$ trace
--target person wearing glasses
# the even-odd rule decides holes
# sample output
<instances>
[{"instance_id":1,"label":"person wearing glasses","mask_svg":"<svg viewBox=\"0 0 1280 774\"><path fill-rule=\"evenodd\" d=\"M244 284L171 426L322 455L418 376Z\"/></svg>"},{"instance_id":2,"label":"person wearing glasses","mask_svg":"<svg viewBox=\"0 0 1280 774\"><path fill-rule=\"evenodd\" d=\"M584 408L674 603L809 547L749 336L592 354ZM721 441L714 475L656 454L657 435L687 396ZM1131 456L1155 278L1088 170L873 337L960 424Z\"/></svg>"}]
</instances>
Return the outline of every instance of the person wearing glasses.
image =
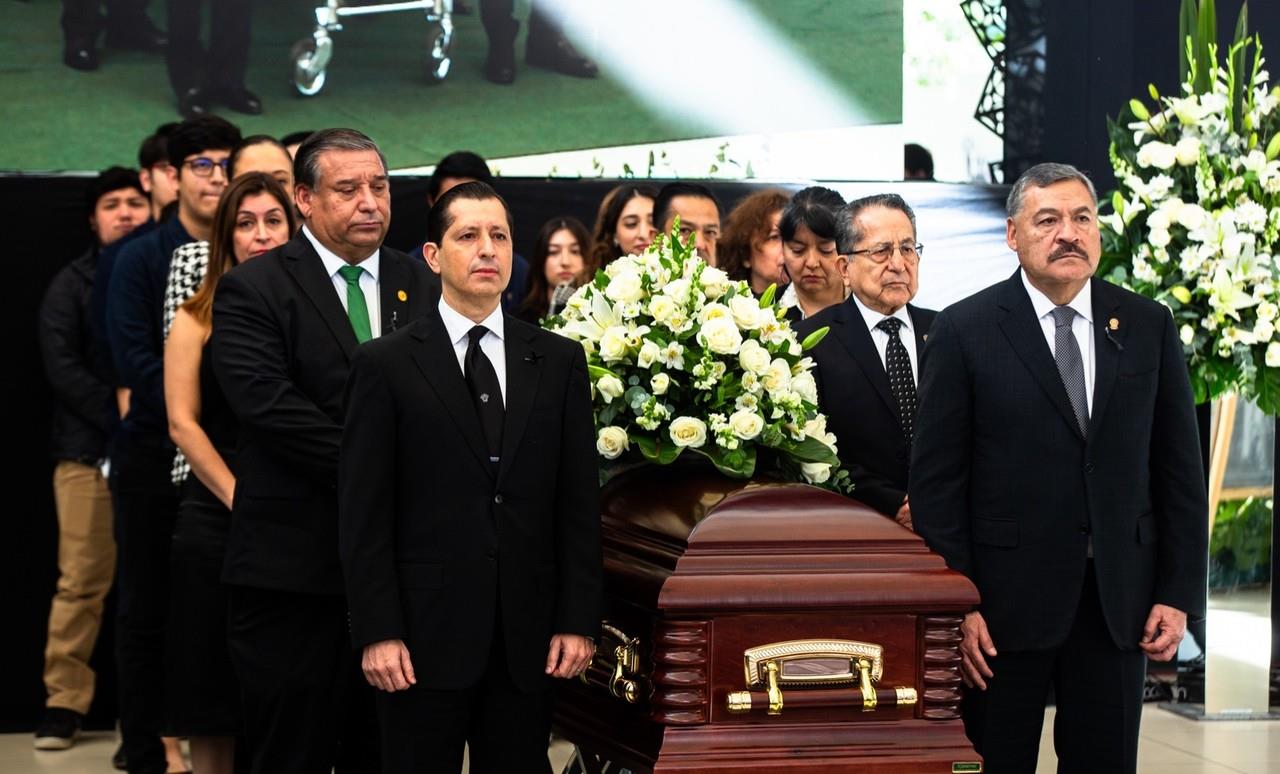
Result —
<instances>
[{"instance_id":1,"label":"person wearing glasses","mask_svg":"<svg viewBox=\"0 0 1280 774\"><path fill-rule=\"evenodd\" d=\"M851 297L796 324L800 338L829 325L829 334L810 352L815 360L820 409L828 416L828 429L836 435L842 463L855 485L853 497L906 527L913 527L907 493L908 471L916 409L916 392L925 340L936 312L911 305L918 288L918 268L923 246L918 243L915 216L910 206L897 194L879 194L852 201L838 215L837 240Z\"/></svg>"},{"instance_id":2,"label":"person wearing glasses","mask_svg":"<svg viewBox=\"0 0 1280 774\"><path fill-rule=\"evenodd\" d=\"M106 311L107 334L119 384L130 391L129 404L109 452L117 550L117 654L123 755L131 772L166 771L166 754L159 735L163 724L164 633L169 603L169 548L179 499L170 477L175 450L169 436L163 389L164 297L171 259L176 249L189 243L208 240L221 193L227 184L225 165L232 149L241 141L239 129L221 118L209 116L181 123L168 138L167 148L171 166L166 172L176 184L179 202L176 215L128 244L120 252L110 275Z\"/></svg>"}]
</instances>

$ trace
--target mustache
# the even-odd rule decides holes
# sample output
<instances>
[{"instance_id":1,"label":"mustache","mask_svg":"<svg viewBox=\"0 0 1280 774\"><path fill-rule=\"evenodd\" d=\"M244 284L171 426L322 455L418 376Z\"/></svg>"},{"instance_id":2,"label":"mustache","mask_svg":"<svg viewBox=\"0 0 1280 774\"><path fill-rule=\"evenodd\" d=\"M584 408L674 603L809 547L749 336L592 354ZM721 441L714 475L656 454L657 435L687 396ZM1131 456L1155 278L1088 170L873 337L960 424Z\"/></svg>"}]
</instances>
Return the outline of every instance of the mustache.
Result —
<instances>
[{"instance_id":1,"label":"mustache","mask_svg":"<svg viewBox=\"0 0 1280 774\"><path fill-rule=\"evenodd\" d=\"M1087 260L1088 256L1084 249L1074 244L1063 244L1054 250L1049 257L1050 262L1058 260L1069 255L1073 255L1083 258Z\"/></svg>"}]
</instances>

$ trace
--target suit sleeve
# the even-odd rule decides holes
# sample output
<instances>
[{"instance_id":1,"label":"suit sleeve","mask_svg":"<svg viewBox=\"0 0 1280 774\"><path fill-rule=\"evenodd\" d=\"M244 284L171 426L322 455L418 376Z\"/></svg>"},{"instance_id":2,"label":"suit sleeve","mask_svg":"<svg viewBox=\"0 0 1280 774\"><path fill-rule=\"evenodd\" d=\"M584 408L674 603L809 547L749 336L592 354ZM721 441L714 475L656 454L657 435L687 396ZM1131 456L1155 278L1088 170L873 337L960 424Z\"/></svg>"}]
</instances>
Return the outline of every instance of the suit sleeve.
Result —
<instances>
[{"instance_id":1,"label":"suit sleeve","mask_svg":"<svg viewBox=\"0 0 1280 774\"><path fill-rule=\"evenodd\" d=\"M561 451L555 501L555 519L558 577L554 632L582 635L598 639L600 623L602 587L602 556L599 502L599 478L589 383L584 351L575 345L564 399Z\"/></svg>"},{"instance_id":2,"label":"suit sleeve","mask_svg":"<svg viewBox=\"0 0 1280 774\"><path fill-rule=\"evenodd\" d=\"M362 348L355 353L346 389L347 422L343 433L339 461L339 549L348 601L352 642L357 649L387 639L405 639L408 633L403 617L396 566L396 541L395 465L397 422L392 393L381 365Z\"/></svg>"},{"instance_id":3,"label":"suit sleeve","mask_svg":"<svg viewBox=\"0 0 1280 774\"><path fill-rule=\"evenodd\" d=\"M90 342L83 340L82 316L88 310L82 309L65 269L56 276L42 303L39 319L39 340L45 371L55 395L65 408L105 435L109 432L108 422L109 410L113 404L111 387L94 374L86 360L90 351Z\"/></svg>"},{"instance_id":4,"label":"suit sleeve","mask_svg":"<svg viewBox=\"0 0 1280 774\"><path fill-rule=\"evenodd\" d=\"M286 334L266 299L241 272L232 271L220 279L214 302L212 344L213 365L218 382L241 424L241 430L296 470L304 471L315 479L330 484L335 481L342 428L295 385L288 368L289 359L285 341Z\"/></svg>"},{"instance_id":5,"label":"suit sleeve","mask_svg":"<svg viewBox=\"0 0 1280 774\"><path fill-rule=\"evenodd\" d=\"M970 465L972 430L972 383L965 360L961 341L948 314L944 311L937 318L931 330L920 381L918 413L915 425L909 492L913 525L932 550L940 554L951 568L973 579L973 570L970 543L970 514L968 509L971 471Z\"/></svg>"},{"instance_id":6,"label":"suit sleeve","mask_svg":"<svg viewBox=\"0 0 1280 774\"><path fill-rule=\"evenodd\" d=\"M163 300L155 294L149 277L145 242L133 242L121 251L112 274L107 302L107 329L114 366L120 383L130 388L143 404L163 408L163 359L156 345L163 342L163 334L158 328Z\"/></svg>"},{"instance_id":7,"label":"suit sleeve","mask_svg":"<svg viewBox=\"0 0 1280 774\"><path fill-rule=\"evenodd\" d=\"M1158 556L1155 601L1185 611L1192 620L1206 615L1206 590L1208 535L1207 519L1208 507L1193 398L1180 342L1172 316L1166 311L1163 315L1160 367L1151 444L1153 514L1157 521Z\"/></svg>"}]
</instances>

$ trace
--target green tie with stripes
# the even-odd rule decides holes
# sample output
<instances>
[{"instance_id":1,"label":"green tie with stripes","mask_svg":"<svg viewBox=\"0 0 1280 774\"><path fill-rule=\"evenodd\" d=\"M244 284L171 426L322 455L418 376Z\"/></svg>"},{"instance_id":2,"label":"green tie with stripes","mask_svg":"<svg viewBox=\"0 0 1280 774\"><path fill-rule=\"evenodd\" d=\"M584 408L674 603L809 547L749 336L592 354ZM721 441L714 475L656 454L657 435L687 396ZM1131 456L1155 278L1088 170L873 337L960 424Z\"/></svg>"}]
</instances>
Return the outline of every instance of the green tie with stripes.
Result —
<instances>
[{"instance_id":1,"label":"green tie with stripes","mask_svg":"<svg viewBox=\"0 0 1280 774\"><path fill-rule=\"evenodd\" d=\"M364 294L359 285L359 280L364 271L361 267L348 265L341 267L338 271L347 284L347 313L356 337L360 344L369 341L372 337L369 314Z\"/></svg>"}]
</instances>

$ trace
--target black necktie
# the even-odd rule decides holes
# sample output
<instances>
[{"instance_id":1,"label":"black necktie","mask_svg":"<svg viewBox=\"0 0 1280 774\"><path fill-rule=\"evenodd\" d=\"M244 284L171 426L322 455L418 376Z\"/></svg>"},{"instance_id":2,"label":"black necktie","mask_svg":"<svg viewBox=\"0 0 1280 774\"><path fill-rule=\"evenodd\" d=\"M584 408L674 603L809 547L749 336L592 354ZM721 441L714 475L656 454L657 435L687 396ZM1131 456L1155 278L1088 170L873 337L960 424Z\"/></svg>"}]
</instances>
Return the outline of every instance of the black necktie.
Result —
<instances>
[{"instance_id":1,"label":"black necktie","mask_svg":"<svg viewBox=\"0 0 1280 774\"><path fill-rule=\"evenodd\" d=\"M902 429L908 445L912 442L914 419L917 401L916 388L909 355L899 334L902 323L899 319L890 317L882 320L875 326L889 335L886 351L886 370L891 392L898 404Z\"/></svg>"},{"instance_id":2,"label":"black necktie","mask_svg":"<svg viewBox=\"0 0 1280 774\"><path fill-rule=\"evenodd\" d=\"M474 404L484 432L489 451L491 462L498 462L501 451L504 416L504 408L501 390L496 372L491 362L481 348L480 341L490 331L484 326L477 325L468 332L468 346L464 361L464 376L471 392Z\"/></svg>"}]
</instances>

